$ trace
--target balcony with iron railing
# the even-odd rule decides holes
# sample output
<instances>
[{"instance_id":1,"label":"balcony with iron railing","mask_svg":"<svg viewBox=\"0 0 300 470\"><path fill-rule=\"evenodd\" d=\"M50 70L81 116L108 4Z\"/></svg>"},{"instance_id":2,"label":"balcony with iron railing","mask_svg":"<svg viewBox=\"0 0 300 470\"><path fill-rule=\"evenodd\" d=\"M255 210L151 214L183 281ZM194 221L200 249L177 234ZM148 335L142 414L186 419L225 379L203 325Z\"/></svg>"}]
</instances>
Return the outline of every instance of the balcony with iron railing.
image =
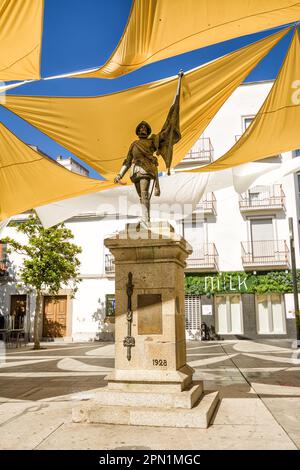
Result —
<instances>
[{"instance_id":1,"label":"balcony with iron railing","mask_svg":"<svg viewBox=\"0 0 300 470\"><path fill-rule=\"evenodd\" d=\"M214 149L211 142L210 138L206 137L201 137L197 142L195 146L188 152L180 163L176 166L175 170L185 169L189 167L195 167L199 165L209 164L212 161L214 153Z\"/></svg>"},{"instance_id":2,"label":"balcony with iron railing","mask_svg":"<svg viewBox=\"0 0 300 470\"><path fill-rule=\"evenodd\" d=\"M240 211L245 213L256 212L280 211L285 210L285 194L280 184L271 186L260 189L253 188L245 193L240 195L239 205Z\"/></svg>"},{"instance_id":3,"label":"balcony with iron railing","mask_svg":"<svg viewBox=\"0 0 300 470\"><path fill-rule=\"evenodd\" d=\"M109 254L105 254L105 274L109 276L114 276L115 274L115 260L113 255Z\"/></svg>"},{"instance_id":4,"label":"balcony with iron railing","mask_svg":"<svg viewBox=\"0 0 300 470\"><path fill-rule=\"evenodd\" d=\"M202 200L198 203L196 208L196 212L201 212L205 214L206 215L216 215L217 213L217 204L215 195L212 191L211 193L207 193Z\"/></svg>"},{"instance_id":5,"label":"balcony with iron railing","mask_svg":"<svg viewBox=\"0 0 300 470\"><path fill-rule=\"evenodd\" d=\"M261 241L251 241L241 242L242 256L242 262L245 270L250 270L255 269L262 270L275 268L278 269L286 269L290 267L289 256L289 250L285 240L265 240Z\"/></svg>"},{"instance_id":6,"label":"balcony with iron railing","mask_svg":"<svg viewBox=\"0 0 300 470\"><path fill-rule=\"evenodd\" d=\"M208 243L197 247L193 248L193 252L187 259L186 272L213 272L218 271L218 253L214 243Z\"/></svg>"}]
</instances>

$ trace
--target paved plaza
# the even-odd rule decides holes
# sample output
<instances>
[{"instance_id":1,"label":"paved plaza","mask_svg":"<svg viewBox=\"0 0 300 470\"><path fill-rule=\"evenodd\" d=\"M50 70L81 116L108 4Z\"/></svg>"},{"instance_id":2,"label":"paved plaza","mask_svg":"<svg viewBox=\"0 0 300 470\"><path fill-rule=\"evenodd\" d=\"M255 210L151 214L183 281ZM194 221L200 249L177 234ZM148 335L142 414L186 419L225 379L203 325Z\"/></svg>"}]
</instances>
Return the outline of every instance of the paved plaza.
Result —
<instances>
[{"instance_id":1,"label":"paved plaza","mask_svg":"<svg viewBox=\"0 0 300 470\"><path fill-rule=\"evenodd\" d=\"M71 410L75 402L93 397L96 390L105 385L104 377L114 367L114 343L47 343L44 350L34 351L29 348L8 349L0 359L0 425L2 429L1 449L154 449L300 449L300 353L291 349L289 341L225 341L221 342L188 342L188 363L196 370L195 378L204 380L206 390L219 390L221 397L220 404L209 429L193 429L136 427L109 425L75 424L71 419Z\"/></svg>"}]
</instances>

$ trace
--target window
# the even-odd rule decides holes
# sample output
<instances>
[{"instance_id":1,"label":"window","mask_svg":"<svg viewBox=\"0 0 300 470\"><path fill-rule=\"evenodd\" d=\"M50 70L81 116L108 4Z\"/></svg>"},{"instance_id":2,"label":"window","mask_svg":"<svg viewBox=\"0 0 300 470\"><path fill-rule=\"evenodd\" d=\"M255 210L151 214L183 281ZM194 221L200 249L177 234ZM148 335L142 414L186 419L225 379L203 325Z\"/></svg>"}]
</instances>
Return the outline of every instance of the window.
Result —
<instances>
[{"instance_id":1,"label":"window","mask_svg":"<svg viewBox=\"0 0 300 470\"><path fill-rule=\"evenodd\" d=\"M257 295L257 329L259 334L285 334L286 330L284 312L284 308L281 294L264 294L262 295Z\"/></svg>"},{"instance_id":2,"label":"window","mask_svg":"<svg viewBox=\"0 0 300 470\"><path fill-rule=\"evenodd\" d=\"M247 117L243 117L243 132L245 132L245 131L250 125L254 118L254 116L249 116Z\"/></svg>"},{"instance_id":3,"label":"window","mask_svg":"<svg viewBox=\"0 0 300 470\"><path fill-rule=\"evenodd\" d=\"M5 244L0 240L0 276L3 275L5 275L7 270L7 245Z\"/></svg>"},{"instance_id":4,"label":"window","mask_svg":"<svg viewBox=\"0 0 300 470\"><path fill-rule=\"evenodd\" d=\"M188 331L193 330L200 330L201 328L201 301L200 296L194 295L188 295L186 296L185 297L185 316L186 328Z\"/></svg>"},{"instance_id":5,"label":"window","mask_svg":"<svg viewBox=\"0 0 300 470\"><path fill-rule=\"evenodd\" d=\"M216 304L217 324L218 334L242 334L243 332L242 310L241 301L241 295L217 295L215 299Z\"/></svg>"},{"instance_id":6,"label":"window","mask_svg":"<svg viewBox=\"0 0 300 470\"><path fill-rule=\"evenodd\" d=\"M249 190L249 197L251 204L255 206L261 199L261 193L259 191Z\"/></svg>"},{"instance_id":7,"label":"window","mask_svg":"<svg viewBox=\"0 0 300 470\"><path fill-rule=\"evenodd\" d=\"M250 125L254 119L256 117L254 116L242 116L242 132L244 133ZM265 158L260 160L260 162L266 162L279 163L281 160L281 156L279 155L275 156L267 157ZM236 137L241 137L239 136L238 136Z\"/></svg>"},{"instance_id":8,"label":"window","mask_svg":"<svg viewBox=\"0 0 300 470\"><path fill-rule=\"evenodd\" d=\"M257 260L263 257L265 259L274 257L275 248L274 243L273 226L273 222L272 218L265 219L261 218L259 219L254 219L250 220L251 234L252 253L254 261L256 258Z\"/></svg>"},{"instance_id":9,"label":"window","mask_svg":"<svg viewBox=\"0 0 300 470\"><path fill-rule=\"evenodd\" d=\"M115 303L115 298L114 294L107 294L106 297L105 308L106 316L109 317L115 316L115 307L116 301Z\"/></svg>"},{"instance_id":10,"label":"window","mask_svg":"<svg viewBox=\"0 0 300 470\"><path fill-rule=\"evenodd\" d=\"M251 238L252 242L254 242L269 241L274 239L273 223L273 219L271 218L260 218L256 219L252 219L250 220L251 230Z\"/></svg>"},{"instance_id":11,"label":"window","mask_svg":"<svg viewBox=\"0 0 300 470\"><path fill-rule=\"evenodd\" d=\"M276 244L274 240L273 219L250 219L251 237L251 250L253 261L258 262L263 262L274 261L275 254L276 250Z\"/></svg>"},{"instance_id":12,"label":"window","mask_svg":"<svg viewBox=\"0 0 300 470\"><path fill-rule=\"evenodd\" d=\"M105 253L104 261L105 265L105 274L110 275L114 275L115 271L115 260L113 255L109 253Z\"/></svg>"},{"instance_id":13,"label":"window","mask_svg":"<svg viewBox=\"0 0 300 470\"><path fill-rule=\"evenodd\" d=\"M205 241L205 222L201 215L193 213L191 218L183 221L183 230L184 238L194 247L199 247L203 245Z\"/></svg>"},{"instance_id":14,"label":"window","mask_svg":"<svg viewBox=\"0 0 300 470\"><path fill-rule=\"evenodd\" d=\"M297 174L298 184L298 188L299 200L300 198L300 173Z\"/></svg>"},{"instance_id":15,"label":"window","mask_svg":"<svg viewBox=\"0 0 300 470\"><path fill-rule=\"evenodd\" d=\"M268 203L271 197L270 190L271 188L267 186L256 186L256 187L249 189L249 198L252 205L259 205L259 203L263 201L266 203Z\"/></svg>"},{"instance_id":16,"label":"window","mask_svg":"<svg viewBox=\"0 0 300 470\"><path fill-rule=\"evenodd\" d=\"M191 219L183 221L183 236L193 248L193 253L189 256L188 261L189 266L196 265L201 262L204 263L205 257L205 252L207 249L205 243L205 226L201 214L197 218L197 214L193 214Z\"/></svg>"}]
</instances>

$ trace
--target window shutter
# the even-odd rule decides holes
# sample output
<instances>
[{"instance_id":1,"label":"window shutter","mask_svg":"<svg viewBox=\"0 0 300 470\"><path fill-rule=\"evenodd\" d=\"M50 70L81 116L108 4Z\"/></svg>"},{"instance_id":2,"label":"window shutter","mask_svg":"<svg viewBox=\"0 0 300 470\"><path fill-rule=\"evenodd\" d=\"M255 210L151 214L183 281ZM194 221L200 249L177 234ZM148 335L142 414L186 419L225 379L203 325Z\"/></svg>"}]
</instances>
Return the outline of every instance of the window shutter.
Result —
<instances>
[{"instance_id":1,"label":"window shutter","mask_svg":"<svg viewBox=\"0 0 300 470\"><path fill-rule=\"evenodd\" d=\"M186 296L185 297L185 307L186 325L186 329L191 330L200 330L201 328L201 300L200 296L194 295L188 295Z\"/></svg>"}]
</instances>

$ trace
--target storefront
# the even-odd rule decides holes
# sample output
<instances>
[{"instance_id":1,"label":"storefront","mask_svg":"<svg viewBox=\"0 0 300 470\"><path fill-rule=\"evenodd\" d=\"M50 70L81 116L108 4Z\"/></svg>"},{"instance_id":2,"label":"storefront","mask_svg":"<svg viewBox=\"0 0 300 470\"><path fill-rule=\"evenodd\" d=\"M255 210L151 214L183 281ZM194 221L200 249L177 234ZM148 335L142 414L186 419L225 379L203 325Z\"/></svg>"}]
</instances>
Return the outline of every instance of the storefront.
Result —
<instances>
[{"instance_id":1,"label":"storefront","mask_svg":"<svg viewBox=\"0 0 300 470\"><path fill-rule=\"evenodd\" d=\"M293 296L291 292L290 273L276 272L275 271L256 275L243 273L222 273L210 276L199 274L186 277L186 299L185 303L186 315L186 327L187 337L191 339L200 339L202 331L208 330L210 338L228 339L241 338L247 339L268 338L296 338L296 321L293 306ZM268 281L271 282L269 290L277 288L278 292L268 292Z\"/></svg>"}]
</instances>

